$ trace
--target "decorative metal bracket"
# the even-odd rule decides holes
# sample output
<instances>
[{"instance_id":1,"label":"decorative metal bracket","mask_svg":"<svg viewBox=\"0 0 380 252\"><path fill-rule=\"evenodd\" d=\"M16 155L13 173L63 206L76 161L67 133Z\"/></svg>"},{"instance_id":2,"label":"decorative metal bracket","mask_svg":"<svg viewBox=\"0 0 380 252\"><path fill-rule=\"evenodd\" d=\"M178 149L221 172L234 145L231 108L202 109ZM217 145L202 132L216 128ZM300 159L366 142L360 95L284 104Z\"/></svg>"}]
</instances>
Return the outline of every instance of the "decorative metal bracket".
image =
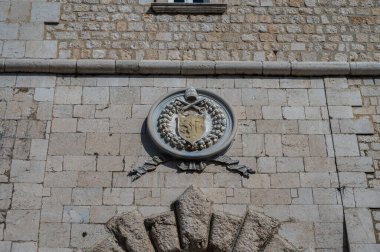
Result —
<instances>
[{"instance_id":1,"label":"decorative metal bracket","mask_svg":"<svg viewBox=\"0 0 380 252\"><path fill-rule=\"evenodd\" d=\"M234 160L227 156L218 156L216 158L204 161L199 161L179 160L177 163L177 167L179 171L186 172L200 172L204 170L207 166L206 162L214 162L220 164L225 165L226 169L232 172L238 173L244 177L248 178L250 174L254 174L256 172L252 169L245 165L240 165L238 160ZM146 173L153 171L161 164L166 162L175 160L176 159L166 156L153 156L151 160L146 160L144 164L141 166L134 168L128 175L132 177L132 181L136 180Z\"/></svg>"}]
</instances>

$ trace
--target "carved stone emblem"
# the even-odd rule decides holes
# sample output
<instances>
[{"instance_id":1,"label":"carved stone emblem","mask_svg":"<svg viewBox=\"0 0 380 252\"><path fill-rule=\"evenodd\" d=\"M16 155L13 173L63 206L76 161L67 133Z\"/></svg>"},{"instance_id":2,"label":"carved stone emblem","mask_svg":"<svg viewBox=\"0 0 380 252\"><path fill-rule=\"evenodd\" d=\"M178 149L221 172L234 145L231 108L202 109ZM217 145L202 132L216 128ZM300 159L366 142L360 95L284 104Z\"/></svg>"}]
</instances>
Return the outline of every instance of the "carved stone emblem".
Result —
<instances>
[{"instance_id":1,"label":"carved stone emblem","mask_svg":"<svg viewBox=\"0 0 380 252\"><path fill-rule=\"evenodd\" d=\"M220 138L224 135L226 128L226 116L219 105L207 98L200 98L197 92L193 87L185 91L184 96L172 100L162 111L158 119L158 131L160 135L170 146L179 150L192 151L199 151L208 148L217 143Z\"/></svg>"},{"instance_id":2,"label":"carved stone emblem","mask_svg":"<svg viewBox=\"0 0 380 252\"><path fill-rule=\"evenodd\" d=\"M197 113L193 111L188 111L190 112L183 112L179 113L178 122L178 130L179 136L186 140L188 143L189 141L189 146L194 146L195 143L200 140L204 134L206 130L205 123L205 114L197 114ZM188 149L193 151L193 148Z\"/></svg>"},{"instance_id":3,"label":"carved stone emblem","mask_svg":"<svg viewBox=\"0 0 380 252\"><path fill-rule=\"evenodd\" d=\"M206 166L206 162L214 162L225 164L228 169L240 173L245 176L247 176L254 171L244 165L240 165L238 161L222 155L229 147L234 139L236 132L236 120L232 108L224 99L209 91L200 89L189 88L173 92L160 99L152 106L147 120L148 132L153 142L161 151L162 155L154 157L143 165L132 170L131 174L135 180L147 172L155 170L158 165L164 162L174 159L178 161L177 166L181 171L202 171Z\"/></svg>"}]
</instances>

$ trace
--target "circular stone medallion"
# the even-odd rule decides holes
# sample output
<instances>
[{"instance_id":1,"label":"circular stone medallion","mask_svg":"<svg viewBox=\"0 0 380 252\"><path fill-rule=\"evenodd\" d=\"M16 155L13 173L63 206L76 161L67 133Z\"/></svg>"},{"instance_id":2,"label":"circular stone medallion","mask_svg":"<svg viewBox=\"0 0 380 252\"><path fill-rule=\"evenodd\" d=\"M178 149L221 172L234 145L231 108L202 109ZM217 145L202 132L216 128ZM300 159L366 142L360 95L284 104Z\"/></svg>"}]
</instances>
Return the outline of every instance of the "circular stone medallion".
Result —
<instances>
[{"instance_id":1,"label":"circular stone medallion","mask_svg":"<svg viewBox=\"0 0 380 252\"><path fill-rule=\"evenodd\" d=\"M232 108L224 99L213 93L206 90L200 89L188 88L170 93L161 98L152 106L147 120L148 132L155 144L164 152L172 156L183 159L205 159L213 157L224 151L229 147L235 136L236 132L236 120Z\"/></svg>"}]
</instances>

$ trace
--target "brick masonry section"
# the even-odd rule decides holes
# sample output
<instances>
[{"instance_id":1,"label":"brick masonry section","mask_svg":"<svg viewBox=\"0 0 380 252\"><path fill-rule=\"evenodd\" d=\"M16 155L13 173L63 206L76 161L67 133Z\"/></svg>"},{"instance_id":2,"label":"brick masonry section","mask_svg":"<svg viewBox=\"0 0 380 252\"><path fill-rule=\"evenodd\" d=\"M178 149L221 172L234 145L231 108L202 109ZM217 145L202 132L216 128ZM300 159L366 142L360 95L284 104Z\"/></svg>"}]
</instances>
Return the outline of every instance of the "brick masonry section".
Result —
<instances>
[{"instance_id":1,"label":"brick masonry section","mask_svg":"<svg viewBox=\"0 0 380 252\"><path fill-rule=\"evenodd\" d=\"M300 249L341 251L346 244L353 251L377 251L379 247L377 213L380 206L380 194L378 184L378 160L376 147L378 134L376 88L380 85L379 78L313 77L196 76L166 75L67 75L8 73L0 75L0 131L1 135L0 168L0 251L35 251L37 247L42 251L74 251L92 246L97 241L108 235L104 223L113 216L137 209L145 216L170 211L170 205L190 184L198 187L214 202L213 209L242 217L249 208L280 220L279 234ZM151 143L146 133L144 121L152 104L162 95L174 90L190 87L205 88L229 100L238 118L238 131L234 142L227 154L258 171L247 179L228 171L222 166L209 165L202 174L177 173L174 163L161 164L156 170L133 182L127 174L134 167L143 163L156 149ZM344 222L346 223L348 244L344 243Z\"/></svg>"}]
</instances>

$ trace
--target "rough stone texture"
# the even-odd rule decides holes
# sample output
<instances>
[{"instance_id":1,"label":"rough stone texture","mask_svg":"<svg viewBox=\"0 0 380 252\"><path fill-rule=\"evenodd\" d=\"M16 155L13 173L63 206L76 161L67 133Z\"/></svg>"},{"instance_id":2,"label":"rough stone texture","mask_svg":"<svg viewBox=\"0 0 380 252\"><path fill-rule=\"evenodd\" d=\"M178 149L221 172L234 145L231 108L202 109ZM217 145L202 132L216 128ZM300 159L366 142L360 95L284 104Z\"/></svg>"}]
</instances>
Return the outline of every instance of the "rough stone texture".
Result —
<instances>
[{"instance_id":1,"label":"rough stone texture","mask_svg":"<svg viewBox=\"0 0 380 252\"><path fill-rule=\"evenodd\" d=\"M118 244L114 237L110 236L101 241L100 241L93 246L93 247L86 250L84 251L87 252L124 252L124 251Z\"/></svg>"},{"instance_id":2,"label":"rough stone texture","mask_svg":"<svg viewBox=\"0 0 380 252\"><path fill-rule=\"evenodd\" d=\"M191 186L179 197L175 204L175 209L179 227L179 235L182 248L187 250L206 251L208 245L209 231L209 227L211 220L211 216L212 212L211 203L200 190L195 188Z\"/></svg>"},{"instance_id":3,"label":"rough stone texture","mask_svg":"<svg viewBox=\"0 0 380 252\"><path fill-rule=\"evenodd\" d=\"M261 251L266 243L270 241L274 234L277 230L278 225L277 221L269 217L257 212L249 211L245 217L239 236L236 241L236 243L233 252L253 251Z\"/></svg>"},{"instance_id":4,"label":"rough stone texture","mask_svg":"<svg viewBox=\"0 0 380 252\"><path fill-rule=\"evenodd\" d=\"M223 252L232 251L235 241L239 233L241 224L243 220L242 218L220 212L217 212L213 214L212 218L210 236L209 245L208 250L215 252Z\"/></svg>"},{"instance_id":5,"label":"rough stone texture","mask_svg":"<svg viewBox=\"0 0 380 252\"><path fill-rule=\"evenodd\" d=\"M136 211L131 212L127 213L120 216L116 216L107 222L107 227L117 238L120 244L123 244L128 251L135 252L141 251L154 252L154 250L144 226L144 221L140 213Z\"/></svg>"},{"instance_id":6,"label":"rough stone texture","mask_svg":"<svg viewBox=\"0 0 380 252\"><path fill-rule=\"evenodd\" d=\"M145 220L145 224L149 233L155 248L157 252L177 252L181 251L178 235L175 215L174 212L169 212L158 215L150 217Z\"/></svg>"},{"instance_id":7,"label":"rough stone texture","mask_svg":"<svg viewBox=\"0 0 380 252\"><path fill-rule=\"evenodd\" d=\"M376 19L378 12L375 1L371 0L357 3L353 1L343 2L315 2L311 5L302 1L262 1L260 5L258 1L219 1L227 4L227 11L222 15L189 15L189 19L182 15L158 15L148 12L151 1L133 1L126 4L115 1L100 4L96 4L96 17L93 4L84 1L68 1L62 4L61 22L60 26L48 26L46 37L58 39L59 43L59 58L86 58L170 60L216 60L293 61L352 61L379 60L379 54L377 50L378 34ZM82 36L94 42L85 44ZM102 22L102 26L97 26L98 22ZM345 15L338 17L338 12ZM91 27L89 32L86 27ZM358 32L358 36L352 35Z\"/></svg>"}]
</instances>

